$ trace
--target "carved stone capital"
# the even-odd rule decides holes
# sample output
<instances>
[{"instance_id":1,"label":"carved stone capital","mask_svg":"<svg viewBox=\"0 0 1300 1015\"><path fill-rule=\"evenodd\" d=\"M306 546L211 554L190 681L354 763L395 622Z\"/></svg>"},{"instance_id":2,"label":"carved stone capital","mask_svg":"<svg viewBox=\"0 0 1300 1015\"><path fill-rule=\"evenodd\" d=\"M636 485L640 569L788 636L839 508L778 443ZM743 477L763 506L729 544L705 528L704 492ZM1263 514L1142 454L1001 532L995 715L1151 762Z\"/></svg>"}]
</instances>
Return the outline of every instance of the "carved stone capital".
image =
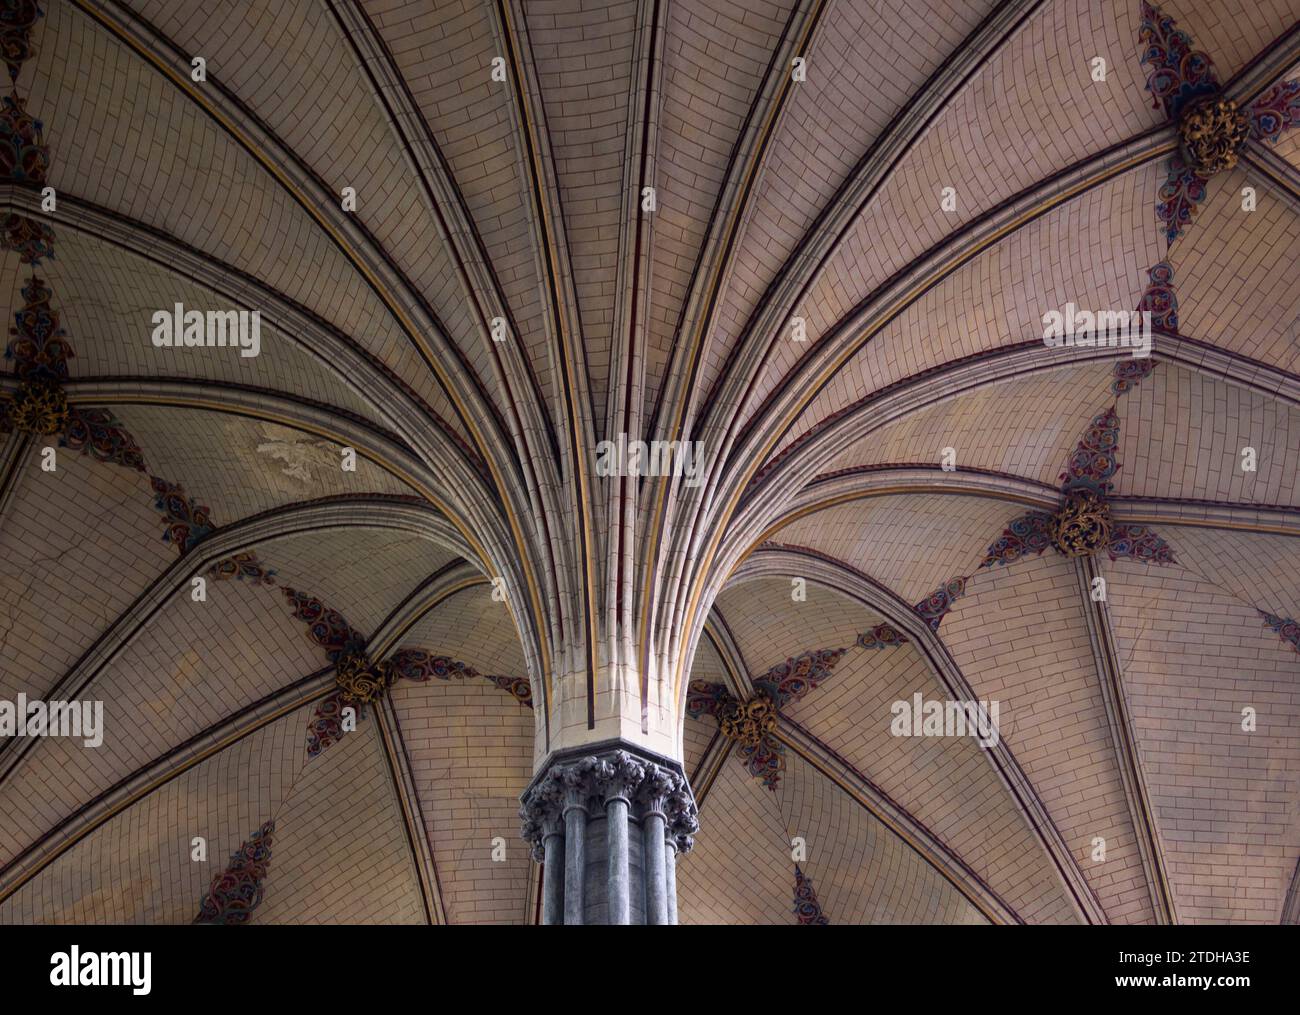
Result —
<instances>
[{"instance_id":1,"label":"carved stone capital","mask_svg":"<svg viewBox=\"0 0 1300 1015\"><path fill-rule=\"evenodd\" d=\"M680 786L684 784L684 779L668 768L652 764L647 766L645 777L637 788L637 799L641 806L640 817L658 814L667 822L666 803L670 795L679 790Z\"/></svg>"},{"instance_id":2,"label":"carved stone capital","mask_svg":"<svg viewBox=\"0 0 1300 1015\"><path fill-rule=\"evenodd\" d=\"M587 756L578 759L560 769L559 776L564 787L564 798L563 807L566 812L575 808L589 810L592 798L598 796L600 788L601 760L594 756Z\"/></svg>"},{"instance_id":3,"label":"carved stone capital","mask_svg":"<svg viewBox=\"0 0 1300 1015\"><path fill-rule=\"evenodd\" d=\"M664 817L666 834L682 853L690 850L698 826L697 809L687 781L681 772L663 761L641 756L619 747L586 755L572 756L553 761L521 797L522 837L534 846L533 856L540 858L545 835L563 831L563 813L578 806L591 813L598 812L612 799L626 799L638 820L656 812Z\"/></svg>"},{"instance_id":4,"label":"carved stone capital","mask_svg":"<svg viewBox=\"0 0 1300 1015\"><path fill-rule=\"evenodd\" d=\"M564 788L561 780L553 770L524 798L518 812L522 822L522 838L532 844L532 858L540 862L544 859L544 840L551 835L562 834Z\"/></svg>"},{"instance_id":5,"label":"carved stone capital","mask_svg":"<svg viewBox=\"0 0 1300 1015\"><path fill-rule=\"evenodd\" d=\"M646 763L623 751L615 751L612 755L600 759L599 784L603 793L603 799L606 804L615 799L623 799L630 803L646 776Z\"/></svg>"},{"instance_id":6,"label":"carved stone capital","mask_svg":"<svg viewBox=\"0 0 1300 1015\"><path fill-rule=\"evenodd\" d=\"M694 836L699 831L698 812L697 807L691 794L683 781L683 785L667 797L665 808L667 823L667 833L673 840L679 854L685 854L693 848Z\"/></svg>"}]
</instances>

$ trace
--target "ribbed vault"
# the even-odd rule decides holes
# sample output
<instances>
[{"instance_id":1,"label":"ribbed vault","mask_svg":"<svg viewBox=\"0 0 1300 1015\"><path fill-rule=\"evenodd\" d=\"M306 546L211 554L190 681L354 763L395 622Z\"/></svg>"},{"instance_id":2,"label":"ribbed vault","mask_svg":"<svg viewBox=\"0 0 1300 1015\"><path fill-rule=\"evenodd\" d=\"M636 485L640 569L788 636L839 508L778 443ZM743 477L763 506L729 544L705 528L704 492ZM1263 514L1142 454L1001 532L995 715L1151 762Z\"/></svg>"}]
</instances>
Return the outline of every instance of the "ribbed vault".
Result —
<instances>
[{"instance_id":1,"label":"ribbed vault","mask_svg":"<svg viewBox=\"0 0 1300 1015\"><path fill-rule=\"evenodd\" d=\"M0 384L0 697L102 700L106 739L93 750L74 738L0 738L0 920L7 922L538 922L542 876L519 837L518 798L551 754L615 738L682 763L700 812L698 844L676 867L681 923L1099 923L1295 921L1300 799L1300 333L1300 3L1023 0L784 0L736 5L719 0L219 2L4 0L14 99L3 118L1 282L15 321ZM154 346L151 315L175 307L261 312L261 352ZM1044 314L1066 307L1151 311L1151 355L1043 342ZM999 702L997 742L893 735L891 706L914 697ZM1196 175L1178 125L1211 93L1241 108L1249 132L1230 168ZM693 475L604 474L601 441L694 441ZM1088 554L1062 553L1052 526L1080 490L1104 502L1111 528ZM723 732L727 706L771 693L777 719L747 745ZM68 403L45 429L22 422L33 390ZM228 866L249 896L233 910L218 884ZM350 698L357 680L379 678L378 698Z\"/></svg>"}]
</instances>

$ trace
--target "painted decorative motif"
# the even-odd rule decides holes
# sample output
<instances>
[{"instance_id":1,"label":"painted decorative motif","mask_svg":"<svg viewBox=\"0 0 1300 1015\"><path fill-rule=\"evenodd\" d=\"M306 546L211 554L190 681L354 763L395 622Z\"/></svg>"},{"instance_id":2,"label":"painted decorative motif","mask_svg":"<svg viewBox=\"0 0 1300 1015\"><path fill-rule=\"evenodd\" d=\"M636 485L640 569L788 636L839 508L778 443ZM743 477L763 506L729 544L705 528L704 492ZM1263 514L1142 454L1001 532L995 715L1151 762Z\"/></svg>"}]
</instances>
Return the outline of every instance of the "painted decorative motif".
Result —
<instances>
[{"instance_id":1,"label":"painted decorative motif","mask_svg":"<svg viewBox=\"0 0 1300 1015\"><path fill-rule=\"evenodd\" d=\"M942 620L958 598L964 594L967 578L959 576L950 579L941 587L914 606L915 610L933 631L937 632Z\"/></svg>"},{"instance_id":2,"label":"painted decorative motif","mask_svg":"<svg viewBox=\"0 0 1300 1015\"><path fill-rule=\"evenodd\" d=\"M218 581L231 580L248 581L255 585L275 586L274 576L278 572L268 568L261 562L256 553L250 551L238 553L218 561L208 570L208 576Z\"/></svg>"},{"instance_id":3,"label":"painted decorative motif","mask_svg":"<svg viewBox=\"0 0 1300 1015\"><path fill-rule=\"evenodd\" d=\"M374 702L397 680L392 661L374 663L361 650L343 649L337 658L334 677L337 688L318 703L308 723L306 743L308 762L319 756L329 747L341 740L346 732L343 723L345 709L352 708L354 721L359 721L364 714L365 706Z\"/></svg>"},{"instance_id":4,"label":"painted decorative motif","mask_svg":"<svg viewBox=\"0 0 1300 1015\"><path fill-rule=\"evenodd\" d=\"M230 925L246 923L264 897L264 881L268 873L275 825L273 820L265 823L233 854L226 869L214 878L193 922L197 924L215 924Z\"/></svg>"},{"instance_id":5,"label":"painted decorative motif","mask_svg":"<svg viewBox=\"0 0 1300 1015\"><path fill-rule=\"evenodd\" d=\"M345 732L343 728L343 714L344 704L339 691L334 691L319 702L309 722L307 733L307 760L309 761L319 756L329 747L341 740Z\"/></svg>"},{"instance_id":6,"label":"painted decorative motif","mask_svg":"<svg viewBox=\"0 0 1300 1015\"><path fill-rule=\"evenodd\" d=\"M0 248L19 254L21 263L32 266L40 265L44 260L54 258L54 234L51 228L44 223L26 216L8 213L0 224Z\"/></svg>"},{"instance_id":7,"label":"painted decorative motif","mask_svg":"<svg viewBox=\"0 0 1300 1015\"><path fill-rule=\"evenodd\" d=\"M514 697L520 704L530 708L533 708L532 689L527 677L513 677L501 675L488 675L484 678L492 682L499 688Z\"/></svg>"},{"instance_id":8,"label":"painted decorative motif","mask_svg":"<svg viewBox=\"0 0 1300 1015\"><path fill-rule=\"evenodd\" d=\"M316 598L286 587L283 592L294 608L294 616L309 623L311 638L324 647L335 666L336 689L318 704L308 724L307 737L307 759L312 760L344 736L343 708L355 707L359 720L365 708L401 678L421 683L434 679L486 679L527 707L532 707L531 687L525 678L482 674L467 663L419 649L401 649L384 662L373 663L365 653L365 638L353 632L341 614L327 607ZM222 578L247 578L273 585L273 571L265 571L254 554L240 554L217 563L223 569ZM240 575L233 572L236 565L243 571Z\"/></svg>"},{"instance_id":9,"label":"painted decorative motif","mask_svg":"<svg viewBox=\"0 0 1300 1015\"><path fill-rule=\"evenodd\" d=\"M780 708L800 699L832 674L833 669L846 652L845 648L815 650L787 659L753 680L753 685L758 692L765 694Z\"/></svg>"},{"instance_id":10,"label":"painted decorative motif","mask_svg":"<svg viewBox=\"0 0 1300 1015\"><path fill-rule=\"evenodd\" d=\"M1151 374L1157 365L1157 361L1149 356L1142 358L1130 358L1117 361L1114 366L1111 392L1117 396L1125 393L1136 387L1139 382Z\"/></svg>"},{"instance_id":11,"label":"painted decorative motif","mask_svg":"<svg viewBox=\"0 0 1300 1015\"><path fill-rule=\"evenodd\" d=\"M980 565L980 569L1009 564L1030 554L1041 554L1052 545L1051 528L1054 516L1042 512L1032 511L1011 521L998 539L989 546Z\"/></svg>"},{"instance_id":12,"label":"painted decorative motif","mask_svg":"<svg viewBox=\"0 0 1300 1015\"><path fill-rule=\"evenodd\" d=\"M1300 653L1300 623L1290 618L1283 618L1260 610L1258 611L1266 626L1275 632L1283 640L1289 643L1296 651Z\"/></svg>"},{"instance_id":13,"label":"painted decorative motif","mask_svg":"<svg viewBox=\"0 0 1300 1015\"><path fill-rule=\"evenodd\" d=\"M1148 269L1148 284L1138 305L1137 310L1151 313L1152 327L1170 333L1177 333L1179 325L1178 314L1178 301L1175 287L1173 266L1167 261L1163 261Z\"/></svg>"},{"instance_id":14,"label":"painted decorative motif","mask_svg":"<svg viewBox=\"0 0 1300 1015\"><path fill-rule=\"evenodd\" d=\"M1111 560L1126 558L1157 564L1174 563L1173 552L1166 542L1146 526L1113 523L1108 496L1114 488L1111 479L1120 468L1115 455L1119 434L1119 418L1113 406L1094 417L1061 476L1063 500L1055 513L1029 512L1013 520L987 551L979 567L983 569L1011 563L1032 554L1040 554L1050 547L1068 558L1088 556L1106 548ZM955 599L964 592L964 579L955 579L915 607L935 632ZM1164 263L1150 270L1153 283L1163 287L1172 284L1172 273ZM1147 369L1139 373L1121 375L1132 383L1151 371Z\"/></svg>"},{"instance_id":15,"label":"painted decorative motif","mask_svg":"<svg viewBox=\"0 0 1300 1015\"><path fill-rule=\"evenodd\" d=\"M395 653L391 660L398 678L406 679L418 682L427 682L431 679L450 680L453 676L460 679L480 676L475 668L463 662L417 649L403 649Z\"/></svg>"},{"instance_id":16,"label":"painted decorative motif","mask_svg":"<svg viewBox=\"0 0 1300 1015\"><path fill-rule=\"evenodd\" d=\"M155 507L163 512L163 520L166 525L163 540L175 544L182 556L213 531L214 527L207 507L186 496L181 484L174 484L155 476L150 476L151 485L155 495Z\"/></svg>"},{"instance_id":17,"label":"painted decorative motif","mask_svg":"<svg viewBox=\"0 0 1300 1015\"><path fill-rule=\"evenodd\" d=\"M134 438L109 410L100 408L77 408L71 409L68 424L61 441L61 445L90 456L96 460L142 471L146 468L142 450Z\"/></svg>"},{"instance_id":18,"label":"painted decorative motif","mask_svg":"<svg viewBox=\"0 0 1300 1015\"><path fill-rule=\"evenodd\" d=\"M37 276L32 276L22 290L24 305L15 315L15 326L10 329L11 339L6 349L6 359L14 360L14 373L21 379L46 378L60 383L68 378L67 360L73 356L70 345L65 341L65 333L59 323L59 316L50 306L52 291Z\"/></svg>"},{"instance_id":19,"label":"painted decorative motif","mask_svg":"<svg viewBox=\"0 0 1300 1015\"><path fill-rule=\"evenodd\" d=\"M725 705L734 699L725 686L720 683L696 680L689 683L686 707L687 713L691 718L698 719L706 715L717 717Z\"/></svg>"},{"instance_id":20,"label":"painted decorative motif","mask_svg":"<svg viewBox=\"0 0 1300 1015\"><path fill-rule=\"evenodd\" d=\"M1170 261L1163 261L1148 269L1148 282L1136 309L1140 313L1150 314L1151 330L1171 334L1178 334L1178 302L1174 284L1174 271ZM1140 358L1133 357L1119 360L1114 364L1111 391L1117 397L1135 388L1138 383L1152 373L1158 362L1150 355Z\"/></svg>"},{"instance_id":21,"label":"painted decorative motif","mask_svg":"<svg viewBox=\"0 0 1300 1015\"><path fill-rule=\"evenodd\" d=\"M1219 92L1220 86L1210 57L1203 52L1193 50L1191 36L1178 28L1176 22L1157 6L1143 0L1140 6L1141 20L1138 37L1142 48L1141 64L1149 68L1146 88L1152 95L1154 109L1163 106L1169 119L1176 119L1190 100Z\"/></svg>"},{"instance_id":22,"label":"painted decorative motif","mask_svg":"<svg viewBox=\"0 0 1300 1015\"><path fill-rule=\"evenodd\" d=\"M738 750L739 756L748 773L755 778L760 780L763 786L774 792L780 780L780 775L786 768L784 745L768 735L753 745L739 745Z\"/></svg>"},{"instance_id":23,"label":"painted decorative motif","mask_svg":"<svg viewBox=\"0 0 1300 1015\"><path fill-rule=\"evenodd\" d=\"M1200 203L1205 199L1207 191L1206 180L1191 167L1180 153L1176 153L1168 159L1166 179L1158 191L1157 218L1165 227L1167 243L1172 244L1191 222Z\"/></svg>"},{"instance_id":24,"label":"painted decorative motif","mask_svg":"<svg viewBox=\"0 0 1300 1015\"><path fill-rule=\"evenodd\" d=\"M16 83L22 64L33 56L35 51L31 41L31 32L36 22L44 13L35 0L4 0L0 5L0 55L7 67L11 81Z\"/></svg>"},{"instance_id":25,"label":"painted decorative motif","mask_svg":"<svg viewBox=\"0 0 1300 1015\"><path fill-rule=\"evenodd\" d=\"M350 628L345 619L336 611L327 607L317 598L285 586L282 591L292 608L294 617L309 624L309 637L324 648L331 662L337 662L343 652L359 653L364 651L365 639Z\"/></svg>"},{"instance_id":26,"label":"painted decorative motif","mask_svg":"<svg viewBox=\"0 0 1300 1015\"><path fill-rule=\"evenodd\" d=\"M24 100L16 94L0 98L0 178L11 181L41 185L45 184L50 162L49 148L43 142L43 123L25 110Z\"/></svg>"},{"instance_id":27,"label":"painted decorative motif","mask_svg":"<svg viewBox=\"0 0 1300 1015\"><path fill-rule=\"evenodd\" d=\"M1112 561L1124 558L1155 564L1171 564L1175 562L1172 548L1152 530L1144 525L1120 524L1113 526L1106 549Z\"/></svg>"},{"instance_id":28,"label":"painted decorative motif","mask_svg":"<svg viewBox=\"0 0 1300 1015\"><path fill-rule=\"evenodd\" d=\"M887 623L882 623L858 635L855 644L859 647L865 649L879 649L906 644L908 639L900 632Z\"/></svg>"},{"instance_id":29,"label":"painted decorative motif","mask_svg":"<svg viewBox=\"0 0 1300 1015\"><path fill-rule=\"evenodd\" d=\"M407 679L418 682L426 682L433 678L448 680L452 678L482 678L488 680L526 706L533 707L531 686L526 678L481 674L473 667L463 662L417 649L401 649L388 660L396 679Z\"/></svg>"},{"instance_id":30,"label":"painted decorative motif","mask_svg":"<svg viewBox=\"0 0 1300 1015\"><path fill-rule=\"evenodd\" d=\"M1085 488L1104 497L1114 489L1111 479L1120 468L1114 453L1119 441L1119 417L1112 406L1095 416L1059 478L1067 492L1077 488Z\"/></svg>"},{"instance_id":31,"label":"painted decorative motif","mask_svg":"<svg viewBox=\"0 0 1300 1015\"><path fill-rule=\"evenodd\" d=\"M1234 166L1249 139L1276 143L1282 131L1300 122L1300 81L1282 82L1272 87L1244 110L1223 93L1209 55L1192 49L1192 39L1158 8L1143 0L1139 38L1142 48L1141 63L1149 68L1147 85L1157 109L1163 104L1167 116L1178 123L1180 151L1169 159L1167 179L1160 189L1156 215L1165 226L1167 240L1171 245L1189 225L1206 193L1205 180Z\"/></svg>"},{"instance_id":32,"label":"painted decorative motif","mask_svg":"<svg viewBox=\"0 0 1300 1015\"><path fill-rule=\"evenodd\" d=\"M805 876L800 867L796 863L795 870L794 911L800 925L830 925L830 920L824 913L818 900L811 879Z\"/></svg>"},{"instance_id":33,"label":"painted decorative motif","mask_svg":"<svg viewBox=\"0 0 1300 1015\"><path fill-rule=\"evenodd\" d=\"M1248 109L1251 122L1251 138L1276 144L1283 130L1300 125L1300 80L1291 80L1276 84L1257 99Z\"/></svg>"},{"instance_id":34,"label":"painted decorative motif","mask_svg":"<svg viewBox=\"0 0 1300 1015\"><path fill-rule=\"evenodd\" d=\"M761 692L747 702L740 702L722 684L697 680L688 687L687 712L693 718L711 715L718 720L720 734L735 743L738 757L749 775L761 781L763 785L774 792L786 765L784 746L772 735L778 723L778 705L769 694Z\"/></svg>"}]
</instances>

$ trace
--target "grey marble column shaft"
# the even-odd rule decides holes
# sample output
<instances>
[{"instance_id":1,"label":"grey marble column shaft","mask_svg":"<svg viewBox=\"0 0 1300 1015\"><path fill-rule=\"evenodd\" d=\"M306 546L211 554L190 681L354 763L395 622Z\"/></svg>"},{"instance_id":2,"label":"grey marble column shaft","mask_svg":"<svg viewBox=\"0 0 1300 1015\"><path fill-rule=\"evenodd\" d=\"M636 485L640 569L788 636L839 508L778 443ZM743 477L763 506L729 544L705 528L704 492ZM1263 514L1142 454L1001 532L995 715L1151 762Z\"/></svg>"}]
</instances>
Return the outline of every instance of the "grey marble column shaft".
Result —
<instances>
[{"instance_id":1,"label":"grey marble column shaft","mask_svg":"<svg viewBox=\"0 0 1300 1015\"><path fill-rule=\"evenodd\" d=\"M623 796L610 797L606 804L608 864L607 871L607 885L608 923L612 925L626 925L630 923L630 889L628 827L629 801Z\"/></svg>"},{"instance_id":2,"label":"grey marble column shaft","mask_svg":"<svg viewBox=\"0 0 1300 1015\"><path fill-rule=\"evenodd\" d=\"M556 821L554 829L544 836L543 898L542 921L543 925L558 925L564 923L564 898L565 864L564 834Z\"/></svg>"},{"instance_id":3,"label":"grey marble column shaft","mask_svg":"<svg viewBox=\"0 0 1300 1015\"><path fill-rule=\"evenodd\" d=\"M667 922L670 926L678 923L677 912L676 867L677 844L674 837L670 834L666 837L665 848L665 876L668 917Z\"/></svg>"},{"instance_id":4,"label":"grey marble column shaft","mask_svg":"<svg viewBox=\"0 0 1300 1015\"><path fill-rule=\"evenodd\" d=\"M668 906L666 894L665 859L665 820L662 812L654 811L644 815L643 822L646 886L646 923L652 925L666 925L668 921Z\"/></svg>"},{"instance_id":5,"label":"grey marble column shaft","mask_svg":"<svg viewBox=\"0 0 1300 1015\"><path fill-rule=\"evenodd\" d=\"M569 925L580 925L584 923L585 849L587 812L583 804L566 805L564 814L565 822L564 924Z\"/></svg>"}]
</instances>

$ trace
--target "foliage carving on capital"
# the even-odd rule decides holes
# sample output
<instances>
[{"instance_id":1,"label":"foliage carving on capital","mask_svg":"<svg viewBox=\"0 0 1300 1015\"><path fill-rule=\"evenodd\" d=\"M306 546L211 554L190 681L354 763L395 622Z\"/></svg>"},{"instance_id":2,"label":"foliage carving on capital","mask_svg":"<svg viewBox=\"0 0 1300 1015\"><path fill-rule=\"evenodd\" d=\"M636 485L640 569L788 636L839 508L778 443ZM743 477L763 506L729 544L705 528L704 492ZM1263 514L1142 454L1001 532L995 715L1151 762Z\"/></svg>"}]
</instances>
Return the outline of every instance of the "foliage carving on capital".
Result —
<instances>
[{"instance_id":1,"label":"foliage carving on capital","mask_svg":"<svg viewBox=\"0 0 1300 1015\"><path fill-rule=\"evenodd\" d=\"M577 807L593 811L615 799L622 798L635 805L637 819L656 812L665 818L665 836L683 853L689 851L698 828L698 812L686 778L672 768L622 750L614 750L555 763L522 797L519 811L522 838L532 844L534 859L543 858L545 837L563 833L564 812Z\"/></svg>"},{"instance_id":2,"label":"foliage carving on capital","mask_svg":"<svg viewBox=\"0 0 1300 1015\"><path fill-rule=\"evenodd\" d=\"M615 799L632 800L646 775L647 764L624 751L616 751L613 755L600 760L599 781L605 804Z\"/></svg>"},{"instance_id":3,"label":"foliage carving on capital","mask_svg":"<svg viewBox=\"0 0 1300 1015\"><path fill-rule=\"evenodd\" d=\"M685 854L693 848L695 834L699 831L698 809L683 779L681 786L667 797L665 808L668 836L675 844L679 854Z\"/></svg>"},{"instance_id":4,"label":"foliage carving on capital","mask_svg":"<svg viewBox=\"0 0 1300 1015\"><path fill-rule=\"evenodd\" d=\"M544 842L547 837L562 833L564 787L557 771L553 770L525 796L518 813L522 821L521 837L532 845L531 856L540 863L544 858Z\"/></svg>"},{"instance_id":5,"label":"foliage carving on capital","mask_svg":"<svg viewBox=\"0 0 1300 1015\"><path fill-rule=\"evenodd\" d=\"M646 765L646 775L637 789L638 800L641 805L641 817L645 817L654 814L659 814L667 821L666 805L668 798L684 784L684 780L671 770L655 764Z\"/></svg>"},{"instance_id":6,"label":"foliage carving on capital","mask_svg":"<svg viewBox=\"0 0 1300 1015\"><path fill-rule=\"evenodd\" d=\"M588 809L591 798L598 795L600 788L601 760L594 756L585 756L559 769L564 788L564 811L576 808Z\"/></svg>"}]
</instances>

